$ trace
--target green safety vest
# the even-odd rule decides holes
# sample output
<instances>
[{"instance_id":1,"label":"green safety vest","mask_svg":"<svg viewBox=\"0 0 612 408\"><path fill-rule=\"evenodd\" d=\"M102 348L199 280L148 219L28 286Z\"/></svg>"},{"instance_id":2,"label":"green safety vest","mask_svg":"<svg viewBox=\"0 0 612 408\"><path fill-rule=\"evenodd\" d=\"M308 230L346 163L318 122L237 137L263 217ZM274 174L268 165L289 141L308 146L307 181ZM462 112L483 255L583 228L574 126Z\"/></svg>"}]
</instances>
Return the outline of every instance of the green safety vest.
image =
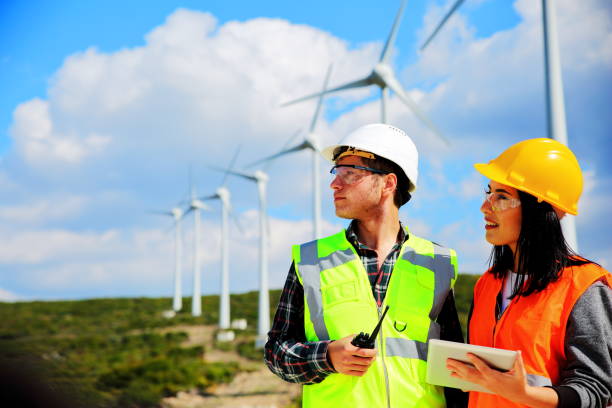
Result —
<instances>
[{"instance_id":1,"label":"green safety vest","mask_svg":"<svg viewBox=\"0 0 612 408\"><path fill-rule=\"evenodd\" d=\"M293 247L293 259L298 278L304 289L304 326L307 341L335 340L364 331L371 334L385 305L390 306L376 341L378 355L363 377L350 376L336 373L328 375L321 383L303 386L303 406L316 408L325 407L341 408L348 407L399 407L404 408L417 407L432 408L445 406L443 388L426 383L427 341L432 338L439 338L440 326L435 322L457 277L456 252L410 234L408 239L402 246L392 273L384 301L380 310L377 306L365 268L354 248L347 239L344 230L331 236Z\"/></svg>"}]
</instances>

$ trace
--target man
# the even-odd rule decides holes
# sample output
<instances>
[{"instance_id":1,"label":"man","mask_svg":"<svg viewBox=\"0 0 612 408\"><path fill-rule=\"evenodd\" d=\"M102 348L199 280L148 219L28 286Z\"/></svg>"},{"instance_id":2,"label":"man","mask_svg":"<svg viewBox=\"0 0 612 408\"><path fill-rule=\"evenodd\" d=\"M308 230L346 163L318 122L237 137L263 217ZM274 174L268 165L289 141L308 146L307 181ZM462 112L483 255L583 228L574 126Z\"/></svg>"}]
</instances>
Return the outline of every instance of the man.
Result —
<instances>
[{"instance_id":1,"label":"man","mask_svg":"<svg viewBox=\"0 0 612 408\"><path fill-rule=\"evenodd\" d=\"M347 230L293 248L293 260L265 349L265 360L270 370L284 380L303 384L303 407L403 407L445 407L446 400L464 404L463 393L444 390L425 382L428 338L439 338L463 342L452 291L457 275L456 252L413 235L399 222L399 208L409 200L417 182L418 153L412 140L400 129L384 124L372 124L358 128L337 145L326 148L321 154L335 164L330 172L335 176L330 186L333 190L336 216L352 220ZM389 309L377 338L375 349L359 348L350 344L356 333L372 331L387 304Z\"/></svg>"}]
</instances>

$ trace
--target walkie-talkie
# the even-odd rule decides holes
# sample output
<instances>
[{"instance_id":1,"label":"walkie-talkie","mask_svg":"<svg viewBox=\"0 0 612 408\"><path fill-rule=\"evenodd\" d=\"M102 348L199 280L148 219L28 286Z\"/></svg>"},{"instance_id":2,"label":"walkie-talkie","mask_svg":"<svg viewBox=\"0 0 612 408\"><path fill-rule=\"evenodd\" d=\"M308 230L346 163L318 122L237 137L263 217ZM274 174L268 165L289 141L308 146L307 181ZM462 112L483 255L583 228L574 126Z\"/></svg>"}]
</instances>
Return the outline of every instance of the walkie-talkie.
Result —
<instances>
[{"instance_id":1,"label":"walkie-talkie","mask_svg":"<svg viewBox=\"0 0 612 408\"><path fill-rule=\"evenodd\" d=\"M387 306L374 330L371 335L367 334L368 333L360 332L351 342L351 344L357 347L367 349L373 349L375 346L375 341L383 320L390 306Z\"/></svg>"}]
</instances>

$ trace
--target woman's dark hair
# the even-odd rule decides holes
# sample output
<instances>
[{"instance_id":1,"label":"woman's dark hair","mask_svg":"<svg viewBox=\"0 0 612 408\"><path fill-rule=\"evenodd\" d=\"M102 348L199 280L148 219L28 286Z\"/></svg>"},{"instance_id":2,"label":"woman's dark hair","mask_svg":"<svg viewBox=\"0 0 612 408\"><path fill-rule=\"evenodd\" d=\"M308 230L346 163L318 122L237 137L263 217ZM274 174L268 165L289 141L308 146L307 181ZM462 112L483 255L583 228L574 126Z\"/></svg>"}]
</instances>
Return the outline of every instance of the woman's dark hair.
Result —
<instances>
[{"instance_id":1,"label":"woman's dark hair","mask_svg":"<svg viewBox=\"0 0 612 408\"><path fill-rule=\"evenodd\" d=\"M494 246L489 259L491 267L490 272L498 279L503 279L509 270L516 272L518 276L512 291L511 299L517 296L525 296L542 291L551 283L559 279L562 270L567 267L586 264L593 262L577 255L567 244L563 235L559 218L551 205L546 202L538 202L535 196L518 190L522 213L521 228L516 248L518 253L517 265L515 269L513 253L508 245Z\"/></svg>"}]
</instances>

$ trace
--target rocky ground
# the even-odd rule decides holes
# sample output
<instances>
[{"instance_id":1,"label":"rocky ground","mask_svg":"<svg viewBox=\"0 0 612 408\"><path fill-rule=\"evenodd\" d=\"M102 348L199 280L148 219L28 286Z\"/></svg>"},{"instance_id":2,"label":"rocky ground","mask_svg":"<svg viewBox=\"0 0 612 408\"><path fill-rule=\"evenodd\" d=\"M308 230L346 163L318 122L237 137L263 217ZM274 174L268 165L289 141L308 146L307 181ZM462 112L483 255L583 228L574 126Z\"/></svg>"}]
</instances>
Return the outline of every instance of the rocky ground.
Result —
<instances>
[{"instance_id":1,"label":"rocky ground","mask_svg":"<svg viewBox=\"0 0 612 408\"><path fill-rule=\"evenodd\" d=\"M173 327L171 331L183 331L188 333L189 339L185 344L190 346L203 344L206 348L205 359L210 362L225 361L234 361L239 363L243 371L237 375L231 383L219 385L209 390L207 395L202 395L194 391L179 392L175 397L165 398L160 405L165 408L283 408L288 406L300 393L302 388L298 385L287 383L272 374L263 363L246 359L232 351L222 351L212 347L215 328L211 326L184 326L180 327Z\"/></svg>"}]
</instances>

